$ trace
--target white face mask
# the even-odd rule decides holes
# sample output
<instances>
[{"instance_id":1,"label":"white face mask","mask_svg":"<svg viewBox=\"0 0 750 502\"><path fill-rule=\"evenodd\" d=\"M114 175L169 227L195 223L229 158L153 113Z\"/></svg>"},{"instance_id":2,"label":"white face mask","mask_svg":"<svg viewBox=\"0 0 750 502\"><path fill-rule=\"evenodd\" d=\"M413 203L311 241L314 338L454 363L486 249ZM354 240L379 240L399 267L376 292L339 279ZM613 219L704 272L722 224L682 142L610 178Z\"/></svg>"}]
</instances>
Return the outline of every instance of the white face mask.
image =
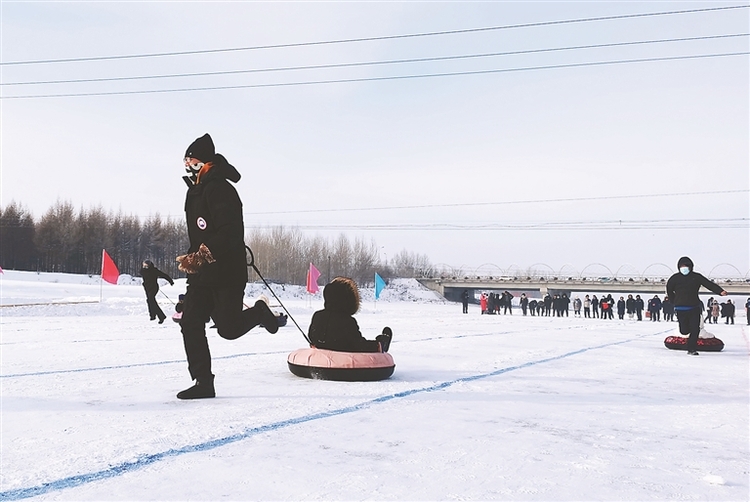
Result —
<instances>
[{"instance_id":1,"label":"white face mask","mask_svg":"<svg viewBox=\"0 0 750 502\"><path fill-rule=\"evenodd\" d=\"M688 275L690 271L689 267L683 266L684 267L680 267L679 272L684 275Z\"/></svg>"}]
</instances>

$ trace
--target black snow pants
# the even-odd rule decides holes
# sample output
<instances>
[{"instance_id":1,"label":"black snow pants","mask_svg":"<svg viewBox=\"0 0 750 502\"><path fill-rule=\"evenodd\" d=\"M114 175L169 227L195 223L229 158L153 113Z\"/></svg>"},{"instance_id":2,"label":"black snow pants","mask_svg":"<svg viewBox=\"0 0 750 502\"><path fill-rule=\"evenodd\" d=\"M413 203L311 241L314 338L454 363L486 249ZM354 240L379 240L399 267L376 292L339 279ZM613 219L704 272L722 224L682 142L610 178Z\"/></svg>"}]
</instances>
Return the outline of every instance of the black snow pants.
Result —
<instances>
[{"instance_id":1,"label":"black snow pants","mask_svg":"<svg viewBox=\"0 0 750 502\"><path fill-rule=\"evenodd\" d=\"M682 335L688 335L687 346L687 352L697 351L698 338L700 331L700 322L702 314L699 308L693 308L689 310L676 310L676 313L679 325L679 330Z\"/></svg>"},{"instance_id":2,"label":"black snow pants","mask_svg":"<svg viewBox=\"0 0 750 502\"><path fill-rule=\"evenodd\" d=\"M261 322L261 313L254 307L243 310L244 284L234 286L222 287L211 287L200 285L189 285L184 299L183 312L180 323L188 364L188 370L193 380L207 380L214 376L211 371L211 358L206 335L205 324L212 319L220 337L231 340L239 338Z\"/></svg>"},{"instance_id":3,"label":"black snow pants","mask_svg":"<svg viewBox=\"0 0 750 502\"><path fill-rule=\"evenodd\" d=\"M157 318L161 321L166 318L166 316L158 304L156 298L156 294L158 293L158 289L155 291L151 290L146 290L146 296L148 309L151 321Z\"/></svg>"}]
</instances>

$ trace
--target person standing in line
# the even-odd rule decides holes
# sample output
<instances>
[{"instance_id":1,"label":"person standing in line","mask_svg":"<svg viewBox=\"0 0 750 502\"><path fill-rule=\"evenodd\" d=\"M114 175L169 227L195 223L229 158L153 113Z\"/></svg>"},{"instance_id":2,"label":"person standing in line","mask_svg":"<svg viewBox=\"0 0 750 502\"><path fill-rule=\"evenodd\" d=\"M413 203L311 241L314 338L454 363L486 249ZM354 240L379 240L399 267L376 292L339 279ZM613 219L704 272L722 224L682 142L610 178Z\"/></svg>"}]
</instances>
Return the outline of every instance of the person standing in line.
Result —
<instances>
[{"instance_id":1,"label":"person standing in line","mask_svg":"<svg viewBox=\"0 0 750 502\"><path fill-rule=\"evenodd\" d=\"M750 299L749 297L745 304L746 312L746 322L749 327L750 325Z\"/></svg>"},{"instance_id":2,"label":"person standing in line","mask_svg":"<svg viewBox=\"0 0 750 502\"><path fill-rule=\"evenodd\" d=\"M732 299L728 299L726 303L726 320L725 324L734 324L735 306L731 300Z\"/></svg>"},{"instance_id":3,"label":"person standing in line","mask_svg":"<svg viewBox=\"0 0 750 502\"><path fill-rule=\"evenodd\" d=\"M170 285L174 285L174 281L169 275L155 267L151 260L145 260L142 265L141 274L143 285L146 295L148 309L151 320L159 319L159 324L162 324L166 318L166 316L158 304L156 296L159 291L158 278L166 279Z\"/></svg>"},{"instance_id":4,"label":"person standing in line","mask_svg":"<svg viewBox=\"0 0 750 502\"><path fill-rule=\"evenodd\" d=\"M581 312L582 302L579 297L575 297L573 301L574 316L580 318L581 316Z\"/></svg>"},{"instance_id":5,"label":"person standing in line","mask_svg":"<svg viewBox=\"0 0 750 502\"><path fill-rule=\"evenodd\" d=\"M714 297L710 297L707 302L706 305L706 314L707 314L704 320L704 323L711 323L712 312L712 308L714 300Z\"/></svg>"},{"instance_id":6,"label":"person standing in line","mask_svg":"<svg viewBox=\"0 0 750 502\"><path fill-rule=\"evenodd\" d=\"M635 310L637 318L638 321L642 321L642 315L644 308L644 303L640 296L641 295L636 295L636 297L634 303Z\"/></svg>"},{"instance_id":7,"label":"person standing in line","mask_svg":"<svg viewBox=\"0 0 750 502\"><path fill-rule=\"evenodd\" d=\"M594 317L599 318L599 299L598 299L595 294L591 299L591 313L594 314Z\"/></svg>"},{"instance_id":8,"label":"person standing in line","mask_svg":"<svg viewBox=\"0 0 750 502\"><path fill-rule=\"evenodd\" d=\"M570 302L570 298L568 297L566 293L563 293L561 300L561 306L564 313L565 317L569 317Z\"/></svg>"},{"instance_id":9,"label":"person standing in line","mask_svg":"<svg viewBox=\"0 0 750 502\"><path fill-rule=\"evenodd\" d=\"M720 314L720 305L718 301L714 300L710 308L710 317L714 325L718 323L718 318Z\"/></svg>"},{"instance_id":10,"label":"person standing in line","mask_svg":"<svg viewBox=\"0 0 750 502\"><path fill-rule=\"evenodd\" d=\"M463 314L468 314L468 309L469 295L467 290L464 290L461 295L462 304L463 310Z\"/></svg>"},{"instance_id":11,"label":"person standing in line","mask_svg":"<svg viewBox=\"0 0 750 502\"><path fill-rule=\"evenodd\" d=\"M522 311L523 316L526 316L529 303L529 301L525 293L522 293L521 297L520 298L520 304Z\"/></svg>"},{"instance_id":12,"label":"person standing in line","mask_svg":"<svg viewBox=\"0 0 750 502\"><path fill-rule=\"evenodd\" d=\"M509 312L511 316L512 314L512 305L513 295L509 291L505 291L504 296L505 294L504 310L504 314L508 313Z\"/></svg>"},{"instance_id":13,"label":"person standing in line","mask_svg":"<svg viewBox=\"0 0 750 502\"><path fill-rule=\"evenodd\" d=\"M664 320L668 322L673 321L674 313L674 307L670 301L668 296L665 296L662 302L662 311L664 316Z\"/></svg>"},{"instance_id":14,"label":"person standing in line","mask_svg":"<svg viewBox=\"0 0 750 502\"><path fill-rule=\"evenodd\" d=\"M544 298L543 302L544 308L544 315L546 316L550 316L552 307L552 297L547 293Z\"/></svg>"},{"instance_id":15,"label":"person standing in line","mask_svg":"<svg viewBox=\"0 0 750 502\"><path fill-rule=\"evenodd\" d=\"M231 340L237 339L261 323L270 334L278 331L277 318L263 300L256 301L253 307L243 310L244 289L248 279L242 208L242 203L232 183L240 181L240 174L223 155L216 153L212 138L206 134L193 142L185 152L184 161L188 176L182 177L188 186L185 207L189 245L187 254L178 256L179 269L187 273L187 287L180 323L190 376L194 382L193 386L178 393L178 399L199 399L215 397L214 376L211 369L211 358L206 335L206 323L212 319L220 337Z\"/></svg>"},{"instance_id":16,"label":"person standing in line","mask_svg":"<svg viewBox=\"0 0 750 502\"><path fill-rule=\"evenodd\" d=\"M628 315L629 319L633 319L635 312L635 301L632 295L633 294L629 294L627 299L626 302L626 312Z\"/></svg>"},{"instance_id":17,"label":"person standing in line","mask_svg":"<svg viewBox=\"0 0 750 502\"><path fill-rule=\"evenodd\" d=\"M679 259L677 265L679 271L670 277L666 286L666 294L673 301L681 335L688 335L687 346L687 354L692 355L698 355L698 337L700 332L701 308L702 304L698 296L701 286L718 295L726 296L727 292L722 288L702 275L694 271L694 265L690 257L684 256Z\"/></svg>"},{"instance_id":18,"label":"person standing in line","mask_svg":"<svg viewBox=\"0 0 750 502\"><path fill-rule=\"evenodd\" d=\"M624 318L626 307L626 303L623 296L621 296L617 303L617 308L618 316L620 320L623 320Z\"/></svg>"},{"instance_id":19,"label":"person standing in line","mask_svg":"<svg viewBox=\"0 0 750 502\"><path fill-rule=\"evenodd\" d=\"M480 296L480 315L486 314L487 312L487 296L485 293L481 293Z\"/></svg>"},{"instance_id":20,"label":"person standing in line","mask_svg":"<svg viewBox=\"0 0 750 502\"><path fill-rule=\"evenodd\" d=\"M587 318L591 318L591 309L592 303L590 297L589 299L589 295L585 295L584 302L583 300L584 317Z\"/></svg>"},{"instance_id":21,"label":"person standing in line","mask_svg":"<svg viewBox=\"0 0 750 502\"><path fill-rule=\"evenodd\" d=\"M650 313L652 322L660 322L660 314L662 306L661 301L656 294L650 301Z\"/></svg>"}]
</instances>

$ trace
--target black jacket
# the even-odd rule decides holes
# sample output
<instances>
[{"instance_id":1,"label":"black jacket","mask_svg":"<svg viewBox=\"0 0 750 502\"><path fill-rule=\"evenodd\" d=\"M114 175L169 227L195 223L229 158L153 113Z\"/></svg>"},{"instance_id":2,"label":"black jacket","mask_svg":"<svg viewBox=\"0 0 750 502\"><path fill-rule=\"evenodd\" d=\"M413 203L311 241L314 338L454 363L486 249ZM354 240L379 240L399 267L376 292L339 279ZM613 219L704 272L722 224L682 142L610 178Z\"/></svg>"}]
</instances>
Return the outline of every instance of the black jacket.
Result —
<instances>
[{"instance_id":1,"label":"black jacket","mask_svg":"<svg viewBox=\"0 0 750 502\"><path fill-rule=\"evenodd\" d=\"M146 292L155 295L159 290L157 279L160 278L166 279L170 284L174 284L171 277L154 266L149 267L143 267L141 270L141 276L143 280L143 285Z\"/></svg>"},{"instance_id":2,"label":"black jacket","mask_svg":"<svg viewBox=\"0 0 750 502\"><path fill-rule=\"evenodd\" d=\"M222 155L217 154L212 168L201 177L199 183L189 187L186 198L185 208L190 246L188 253L196 252L202 243L207 246L216 262L205 265L197 274L188 274L188 283L215 286L226 286L246 283L248 278L244 236L244 227L241 202L237 191L229 181L236 183L241 178L239 173Z\"/></svg>"},{"instance_id":3,"label":"black jacket","mask_svg":"<svg viewBox=\"0 0 750 502\"><path fill-rule=\"evenodd\" d=\"M722 288L699 273L691 271L686 276L679 272L671 276L666 285L666 292L675 307L693 307L701 305L698 293L701 286L702 286L717 294L721 294Z\"/></svg>"}]
</instances>

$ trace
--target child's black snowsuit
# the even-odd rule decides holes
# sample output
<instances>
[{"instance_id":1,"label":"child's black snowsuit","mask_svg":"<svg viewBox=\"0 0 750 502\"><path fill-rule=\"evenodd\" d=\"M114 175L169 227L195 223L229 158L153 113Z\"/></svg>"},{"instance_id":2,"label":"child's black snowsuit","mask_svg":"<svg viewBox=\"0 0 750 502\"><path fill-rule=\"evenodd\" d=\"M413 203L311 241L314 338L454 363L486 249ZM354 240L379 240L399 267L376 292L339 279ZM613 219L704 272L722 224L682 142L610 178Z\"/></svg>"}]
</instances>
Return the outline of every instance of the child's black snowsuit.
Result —
<instances>
[{"instance_id":1,"label":"child's black snowsuit","mask_svg":"<svg viewBox=\"0 0 750 502\"><path fill-rule=\"evenodd\" d=\"M324 299L324 309L314 313L309 330L309 338L312 345L316 348L347 352L385 352L390 342L385 335L380 335L374 340L368 340L363 337L356 321L352 316L360 309L360 298L356 283L349 278L337 277L332 282L325 286L323 293Z\"/></svg>"}]
</instances>

